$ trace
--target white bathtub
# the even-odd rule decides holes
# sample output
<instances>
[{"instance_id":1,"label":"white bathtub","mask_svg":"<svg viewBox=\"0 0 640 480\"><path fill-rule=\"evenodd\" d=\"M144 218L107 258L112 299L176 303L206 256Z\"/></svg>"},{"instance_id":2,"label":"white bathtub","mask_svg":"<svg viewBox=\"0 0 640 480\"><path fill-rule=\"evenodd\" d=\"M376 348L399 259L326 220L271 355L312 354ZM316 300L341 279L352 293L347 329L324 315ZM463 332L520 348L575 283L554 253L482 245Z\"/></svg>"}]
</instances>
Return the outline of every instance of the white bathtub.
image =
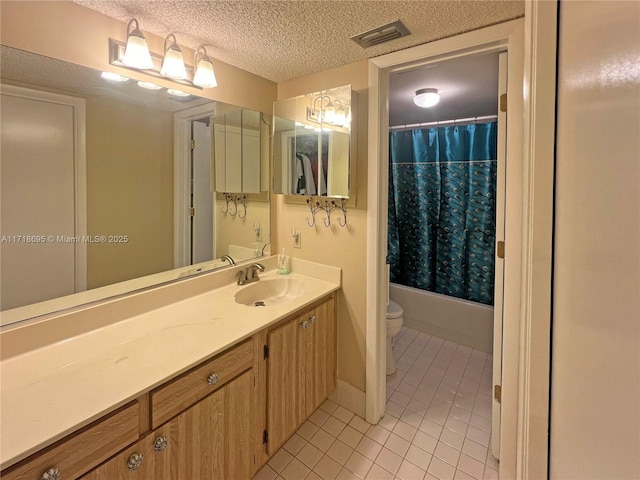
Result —
<instances>
[{"instance_id":1,"label":"white bathtub","mask_svg":"<svg viewBox=\"0 0 640 480\"><path fill-rule=\"evenodd\" d=\"M399 304L404 309L404 325L411 328L433 335L460 343L488 353L492 353L493 341L493 307L482 304L392 283L390 283L389 298Z\"/></svg>"}]
</instances>

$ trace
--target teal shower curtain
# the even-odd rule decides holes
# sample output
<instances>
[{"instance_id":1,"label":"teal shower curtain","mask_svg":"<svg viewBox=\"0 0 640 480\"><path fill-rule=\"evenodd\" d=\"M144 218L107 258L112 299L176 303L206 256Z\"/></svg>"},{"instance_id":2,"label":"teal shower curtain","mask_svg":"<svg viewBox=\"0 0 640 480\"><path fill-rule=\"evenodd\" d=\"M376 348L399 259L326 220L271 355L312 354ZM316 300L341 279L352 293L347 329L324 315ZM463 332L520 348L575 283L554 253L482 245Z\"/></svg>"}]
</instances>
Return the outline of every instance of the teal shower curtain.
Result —
<instances>
[{"instance_id":1,"label":"teal shower curtain","mask_svg":"<svg viewBox=\"0 0 640 480\"><path fill-rule=\"evenodd\" d=\"M494 256L496 213L497 143L497 122L390 132L390 146L388 262L391 268L391 282L478 302L493 306L494 278Z\"/></svg>"}]
</instances>

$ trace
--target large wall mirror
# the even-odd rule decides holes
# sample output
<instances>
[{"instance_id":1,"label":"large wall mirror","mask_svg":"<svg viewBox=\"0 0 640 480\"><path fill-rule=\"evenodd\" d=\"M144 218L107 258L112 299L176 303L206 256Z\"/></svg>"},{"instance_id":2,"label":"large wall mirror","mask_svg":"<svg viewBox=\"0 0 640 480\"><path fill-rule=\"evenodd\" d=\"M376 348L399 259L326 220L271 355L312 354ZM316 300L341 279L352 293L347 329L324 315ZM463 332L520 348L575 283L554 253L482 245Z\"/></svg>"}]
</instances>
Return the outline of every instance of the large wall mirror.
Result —
<instances>
[{"instance_id":1,"label":"large wall mirror","mask_svg":"<svg viewBox=\"0 0 640 480\"><path fill-rule=\"evenodd\" d=\"M349 198L351 181L351 123L354 104L351 87L348 85L274 102L274 128L273 147L274 169L274 192L293 196L317 196L339 198Z\"/></svg>"},{"instance_id":2,"label":"large wall mirror","mask_svg":"<svg viewBox=\"0 0 640 480\"><path fill-rule=\"evenodd\" d=\"M2 88L1 197L1 326L10 323L217 268L266 254L270 240L269 160L270 117L219 102L127 81L102 78L102 72L4 46L0 50ZM235 165L230 156L226 163L227 168L250 172L246 189L229 187L224 194L216 193L215 120L224 114L245 119L247 164Z\"/></svg>"}]
</instances>

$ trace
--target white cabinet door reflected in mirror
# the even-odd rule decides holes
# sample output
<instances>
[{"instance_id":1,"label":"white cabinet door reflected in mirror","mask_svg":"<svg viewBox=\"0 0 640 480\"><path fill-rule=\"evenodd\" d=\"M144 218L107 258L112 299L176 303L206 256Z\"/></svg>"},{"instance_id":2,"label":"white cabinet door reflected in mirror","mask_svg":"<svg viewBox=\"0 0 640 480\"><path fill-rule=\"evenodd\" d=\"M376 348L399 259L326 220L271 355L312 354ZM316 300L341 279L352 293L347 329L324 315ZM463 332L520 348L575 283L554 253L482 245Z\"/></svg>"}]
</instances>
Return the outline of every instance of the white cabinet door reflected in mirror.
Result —
<instances>
[{"instance_id":1,"label":"white cabinet door reflected in mirror","mask_svg":"<svg viewBox=\"0 0 640 480\"><path fill-rule=\"evenodd\" d=\"M338 198L349 198L351 177L351 124L353 101L351 85L332 89L274 102L274 138L273 147L274 169L274 192L280 194L310 196L322 196Z\"/></svg>"},{"instance_id":2,"label":"white cabinet door reflected in mirror","mask_svg":"<svg viewBox=\"0 0 640 480\"><path fill-rule=\"evenodd\" d=\"M229 193L260 193L261 163L260 112L243 109L224 113L212 118L213 139L214 191Z\"/></svg>"}]
</instances>

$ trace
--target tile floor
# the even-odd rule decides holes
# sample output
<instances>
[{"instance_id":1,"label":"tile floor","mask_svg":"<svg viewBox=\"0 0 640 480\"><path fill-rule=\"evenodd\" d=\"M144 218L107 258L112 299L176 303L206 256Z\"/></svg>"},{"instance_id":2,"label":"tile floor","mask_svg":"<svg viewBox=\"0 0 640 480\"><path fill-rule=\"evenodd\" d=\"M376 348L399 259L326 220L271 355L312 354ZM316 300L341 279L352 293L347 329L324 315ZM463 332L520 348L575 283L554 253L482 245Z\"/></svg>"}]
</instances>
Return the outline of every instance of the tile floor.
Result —
<instances>
[{"instance_id":1,"label":"tile floor","mask_svg":"<svg viewBox=\"0 0 640 480\"><path fill-rule=\"evenodd\" d=\"M404 327L396 338L395 353L397 372L387 378L387 405L385 415L377 425L371 425L341 406L329 400L325 401L258 473L253 480L339 480L354 479L393 480L498 479L498 463L489 452L491 421L491 389L492 359L490 354Z\"/></svg>"}]
</instances>

